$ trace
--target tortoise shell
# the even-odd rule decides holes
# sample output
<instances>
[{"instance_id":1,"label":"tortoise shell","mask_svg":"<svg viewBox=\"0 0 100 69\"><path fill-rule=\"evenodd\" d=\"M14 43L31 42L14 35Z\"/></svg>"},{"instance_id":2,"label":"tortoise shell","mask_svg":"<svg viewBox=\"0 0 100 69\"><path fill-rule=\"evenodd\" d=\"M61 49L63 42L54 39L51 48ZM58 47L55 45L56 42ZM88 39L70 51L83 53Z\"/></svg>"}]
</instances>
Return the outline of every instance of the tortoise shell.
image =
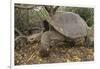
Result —
<instances>
[{"instance_id":1,"label":"tortoise shell","mask_svg":"<svg viewBox=\"0 0 100 69\"><path fill-rule=\"evenodd\" d=\"M87 32L88 28L87 24L78 14L71 12L56 12L56 14L50 18L48 20L51 25L60 33L67 37L75 39L73 38L77 38L82 37L87 35Z\"/></svg>"}]
</instances>

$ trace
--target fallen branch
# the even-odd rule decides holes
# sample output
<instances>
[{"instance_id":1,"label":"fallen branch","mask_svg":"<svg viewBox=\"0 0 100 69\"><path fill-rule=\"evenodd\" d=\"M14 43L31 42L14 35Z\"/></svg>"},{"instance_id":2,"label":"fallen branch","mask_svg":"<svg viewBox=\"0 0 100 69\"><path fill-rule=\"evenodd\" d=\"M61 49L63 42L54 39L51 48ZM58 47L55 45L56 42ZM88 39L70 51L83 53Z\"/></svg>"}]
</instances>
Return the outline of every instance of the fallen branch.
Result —
<instances>
[{"instance_id":1,"label":"fallen branch","mask_svg":"<svg viewBox=\"0 0 100 69\"><path fill-rule=\"evenodd\" d=\"M23 35L20 30L19 31L16 27L15 30L20 36L24 36Z\"/></svg>"},{"instance_id":2,"label":"fallen branch","mask_svg":"<svg viewBox=\"0 0 100 69\"><path fill-rule=\"evenodd\" d=\"M27 37L25 36L19 36L15 38L15 41L21 38L26 38L27 40Z\"/></svg>"},{"instance_id":3,"label":"fallen branch","mask_svg":"<svg viewBox=\"0 0 100 69\"><path fill-rule=\"evenodd\" d=\"M15 8L26 9L33 9L35 7L32 5L15 5Z\"/></svg>"}]
</instances>

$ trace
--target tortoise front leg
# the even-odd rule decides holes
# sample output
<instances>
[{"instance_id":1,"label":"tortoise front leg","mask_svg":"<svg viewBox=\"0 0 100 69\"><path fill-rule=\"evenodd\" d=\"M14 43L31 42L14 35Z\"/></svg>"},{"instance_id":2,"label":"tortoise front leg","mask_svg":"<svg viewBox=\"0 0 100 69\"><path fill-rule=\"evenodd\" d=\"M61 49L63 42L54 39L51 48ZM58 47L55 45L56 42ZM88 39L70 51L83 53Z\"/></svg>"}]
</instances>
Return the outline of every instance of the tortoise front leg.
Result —
<instances>
[{"instance_id":1,"label":"tortoise front leg","mask_svg":"<svg viewBox=\"0 0 100 69\"><path fill-rule=\"evenodd\" d=\"M49 51L50 47L50 42L49 35L51 35L47 32L44 32L41 37L41 44L39 48L39 52L42 57L47 57L49 55L50 49Z\"/></svg>"}]
</instances>

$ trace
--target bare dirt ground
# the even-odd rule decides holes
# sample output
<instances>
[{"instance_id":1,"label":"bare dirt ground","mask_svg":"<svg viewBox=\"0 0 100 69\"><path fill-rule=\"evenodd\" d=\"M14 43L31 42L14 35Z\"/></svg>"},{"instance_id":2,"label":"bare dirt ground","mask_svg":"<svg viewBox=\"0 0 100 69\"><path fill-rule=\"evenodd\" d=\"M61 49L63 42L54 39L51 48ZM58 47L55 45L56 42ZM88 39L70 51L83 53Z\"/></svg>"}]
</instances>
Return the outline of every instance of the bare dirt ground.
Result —
<instances>
[{"instance_id":1,"label":"bare dirt ground","mask_svg":"<svg viewBox=\"0 0 100 69\"><path fill-rule=\"evenodd\" d=\"M94 47L80 47L82 46L78 47L71 47L69 46L65 47L67 46L56 47L52 47L50 53L50 55L48 57L42 58L39 53L39 48L40 42L36 42L32 44L25 42L27 40L21 41L23 40L19 41L21 40L17 41L17 43L15 47L15 65L24 65L28 64L26 65L35 64L39 64L52 63L56 63L71 62L76 62L89 61L93 61L94 59Z\"/></svg>"}]
</instances>

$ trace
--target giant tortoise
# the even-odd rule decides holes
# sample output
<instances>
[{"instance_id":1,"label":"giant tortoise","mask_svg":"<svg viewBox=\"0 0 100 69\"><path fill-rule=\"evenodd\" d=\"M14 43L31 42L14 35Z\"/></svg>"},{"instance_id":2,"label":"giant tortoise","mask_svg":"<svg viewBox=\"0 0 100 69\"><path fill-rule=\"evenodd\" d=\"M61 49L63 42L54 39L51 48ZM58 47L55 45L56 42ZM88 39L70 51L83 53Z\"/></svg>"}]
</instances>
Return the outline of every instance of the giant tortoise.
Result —
<instances>
[{"instance_id":1,"label":"giant tortoise","mask_svg":"<svg viewBox=\"0 0 100 69\"><path fill-rule=\"evenodd\" d=\"M87 24L78 14L71 12L56 12L56 14L50 18L49 17L48 21L52 28L54 28L53 30L49 30L44 32L41 37L41 40L40 53L42 56L45 56L49 55L50 47L53 46L57 46L55 45L63 41L65 42L66 40L66 44L68 42L72 45L74 46L79 45L84 46L88 44L87 41L88 43L87 36L88 32L88 28Z\"/></svg>"}]
</instances>

